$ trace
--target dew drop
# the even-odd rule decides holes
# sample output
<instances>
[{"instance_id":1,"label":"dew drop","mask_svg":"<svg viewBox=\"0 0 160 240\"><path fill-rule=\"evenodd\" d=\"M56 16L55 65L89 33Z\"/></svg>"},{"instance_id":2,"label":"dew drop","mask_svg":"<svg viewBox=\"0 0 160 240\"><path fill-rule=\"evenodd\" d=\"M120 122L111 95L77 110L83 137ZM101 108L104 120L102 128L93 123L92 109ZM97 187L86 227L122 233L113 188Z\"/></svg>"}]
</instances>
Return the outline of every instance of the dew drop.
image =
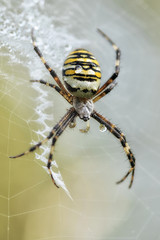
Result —
<instances>
[{"instance_id":1,"label":"dew drop","mask_svg":"<svg viewBox=\"0 0 160 240\"><path fill-rule=\"evenodd\" d=\"M103 132L107 131L107 128L102 124L101 123L99 127L101 132Z\"/></svg>"},{"instance_id":2,"label":"dew drop","mask_svg":"<svg viewBox=\"0 0 160 240\"><path fill-rule=\"evenodd\" d=\"M75 68L75 73L81 73L82 71L83 70L81 65L76 65Z\"/></svg>"}]
</instances>

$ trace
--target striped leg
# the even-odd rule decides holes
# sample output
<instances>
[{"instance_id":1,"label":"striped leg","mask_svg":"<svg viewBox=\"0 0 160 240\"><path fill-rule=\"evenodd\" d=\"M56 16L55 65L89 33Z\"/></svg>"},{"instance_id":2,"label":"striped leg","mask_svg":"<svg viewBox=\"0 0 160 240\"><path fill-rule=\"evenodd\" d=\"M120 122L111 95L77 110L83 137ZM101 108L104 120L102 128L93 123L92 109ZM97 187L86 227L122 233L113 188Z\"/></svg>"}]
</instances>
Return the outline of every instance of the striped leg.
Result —
<instances>
[{"instance_id":1,"label":"striped leg","mask_svg":"<svg viewBox=\"0 0 160 240\"><path fill-rule=\"evenodd\" d=\"M31 152L35 151L37 149L43 144L53 137L54 134L55 136L55 133L61 128L61 124L62 126L66 120L70 115L70 109L59 122L60 123L57 123L49 134L45 139L33 146L28 150L18 155L14 156L10 156L10 158L16 158L26 155Z\"/></svg>"},{"instance_id":2,"label":"striped leg","mask_svg":"<svg viewBox=\"0 0 160 240\"><path fill-rule=\"evenodd\" d=\"M70 95L69 97L69 95L64 93L59 87L53 84L47 82L43 80L29 80L32 82L38 82L47 86L49 86L53 88L59 93L60 93L71 105L73 101L73 97Z\"/></svg>"},{"instance_id":3,"label":"striped leg","mask_svg":"<svg viewBox=\"0 0 160 240\"><path fill-rule=\"evenodd\" d=\"M102 92L100 93L102 94L100 94L93 99L93 101L94 103L99 100L104 96L108 94L117 84L117 82L113 82L115 83L111 83L107 89Z\"/></svg>"},{"instance_id":4,"label":"striped leg","mask_svg":"<svg viewBox=\"0 0 160 240\"><path fill-rule=\"evenodd\" d=\"M63 132L68 125L74 120L77 114L75 110L73 109L75 108L71 108L68 112L68 116L64 119L66 120L62 122L64 123L59 124L59 128L52 140L51 148L48 160L47 167L52 180L54 184L58 187L57 183L55 182L51 167L52 167L52 162L53 154L56 142L58 138Z\"/></svg>"},{"instance_id":5,"label":"striped leg","mask_svg":"<svg viewBox=\"0 0 160 240\"><path fill-rule=\"evenodd\" d=\"M127 178L130 173L132 173L131 179L130 181L129 188L131 188L132 184L133 184L135 168L135 158L128 144L124 135L115 125L110 122L105 118L101 115L95 111L91 114L91 117L98 121L101 124L105 125L108 130L117 138L118 138L127 156L130 163L130 168L126 175L119 181L116 183L118 184L122 182Z\"/></svg>"},{"instance_id":6,"label":"striped leg","mask_svg":"<svg viewBox=\"0 0 160 240\"><path fill-rule=\"evenodd\" d=\"M36 47L36 43L33 30L32 28L31 35L32 41L34 49L37 54L38 55L45 66L50 73L51 75L54 79L58 85L64 93L70 95L61 82L55 71L51 68L45 60L41 52L37 46Z\"/></svg>"},{"instance_id":7,"label":"striped leg","mask_svg":"<svg viewBox=\"0 0 160 240\"><path fill-rule=\"evenodd\" d=\"M95 96L96 96L98 97L95 97L93 101L94 101L94 102L98 100L102 97L104 96L113 89L116 84L115 80L118 76L120 71L120 58L121 54L120 50L114 42L104 33L99 29L98 28L98 32L111 44L114 49L116 53L115 70L115 71L112 75L106 82L97 92ZM110 90L106 90L106 93L104 94L101 93L110 85L110 87L111 85ZM98 94L99 96L97 96Z\"/></svg>"},{"instance_id":8,"label":"striped leg","mask_svg":"<svg viewBox=\"0 0 160 240\"><path fill-rule=\"evenodd\" d=\"M76 118L75 118L69 123L69 127L72 128L76 127Z\"/></svg>"}]
</instances>

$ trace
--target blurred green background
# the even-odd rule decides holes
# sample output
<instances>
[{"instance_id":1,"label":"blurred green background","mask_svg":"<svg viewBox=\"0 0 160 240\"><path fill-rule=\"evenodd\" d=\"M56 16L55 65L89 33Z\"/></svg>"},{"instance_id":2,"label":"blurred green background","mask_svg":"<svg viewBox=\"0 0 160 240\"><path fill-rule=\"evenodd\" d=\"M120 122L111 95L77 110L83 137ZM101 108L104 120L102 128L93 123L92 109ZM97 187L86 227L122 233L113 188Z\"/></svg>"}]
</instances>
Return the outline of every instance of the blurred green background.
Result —
<instances>
[{"instance_id":1,"label":"blurred green background","mask_svg":"<svg viewBox=\"0 0 160 240\"><path fill-rule=\"evenodd\" d=\"M159 69L160 55L160 5L159 1L139 0L113 0L82 0L24 1L15 0L6 2L1 0L0 5L0 114L0 228L0 239L13 240L33 240L66 239L83 240L121 239L126 240L132 239L141 240L160 239L159 227L160 223L160 209L159 205L160 193L160 179L159 170L160 166L159 139L160 99L159 95L160 85L159 81L160 73ZM21 158L9 160L9 156L18 154L28 149L34 143L44 138L52 127L59 121L69 107L68 103L52 89L28 82L32 79L42 79L54 82L34 52L31 42L30 31L34 26L38 44L48 62L56 71L60 77L63 62L68 53L75 48L83 47L93 52L100 63L102 70L102 84L111 75L114 69L115 52L112 48L96 31L97 26L106 32L122 51L121 70L118 80L118 85L114 91L98 102L95 107L100 112L123 130L137 159L135 179L132 189L128 189L129 179L119 186L115 184L127 171L129 167L128 161L119 142L108 132L100 132L98 123L91 119L91 131L85 135L78 130L85 125L78 119L76 129L67 129L57 142L54 156L66 186L73 200L72 201L62 188L58 189L54 186L50 178L42 167L47 159L50 143L46 144L41 150Z\"/></svg>"}]
</instances>

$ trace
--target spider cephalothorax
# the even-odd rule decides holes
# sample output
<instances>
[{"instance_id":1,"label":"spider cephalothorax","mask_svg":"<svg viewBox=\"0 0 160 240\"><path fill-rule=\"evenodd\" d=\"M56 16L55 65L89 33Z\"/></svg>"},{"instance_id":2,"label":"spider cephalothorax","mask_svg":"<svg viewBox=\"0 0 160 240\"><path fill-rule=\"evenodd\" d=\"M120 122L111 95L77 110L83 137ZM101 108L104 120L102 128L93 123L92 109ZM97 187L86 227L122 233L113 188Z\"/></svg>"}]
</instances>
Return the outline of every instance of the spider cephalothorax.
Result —
<instances>
[{"instance_id":1,"label":"spider cephalothorax","mask_svg":"<svg viewBox=\"0 0 160 240\"><path fill-rule=\"evenodd\" d=\"M79 117L85 121L89 120L92 112L93 112L94 106L92 99L84 99L84 98L82 99L77 97L73 97L73 105L75 109L78 114Z\"/></svg>"},{"instance_id":2,"label":"spider cephalothorax","mask_svg":"<svg viewBox=\"0 0 160 240\"><path fill-rule=\"evenodd\" d=\"M135 158L128 144L124 135L121 130L100 114L95 111L94 107L94 103L110 92L116 85L116 78L118 77L120 69L120 50L110 38L98 28L98 32L111 44L114 49L116 53L115 70L109 79L99 88L100 85L101 73L100 67L98 62L92 53L84 49L77 49L69 54L64 63L62 72L65 88L56 73L48 64L43 57L42 53L36 45L34 36L32 30L32 38L34 49L54 79L56 81L57 85L45 82L44 80L32 80L32 82L38 82L45 85L49 86L53 88L65 98L72 106L57 124L53 128L47 137L43 140L35 145L25 152L15 156L10 157L15 158L20 157L34 151L47 141L52 138L52 143L47 165L48 171L55 185L58 187L53 176L52 171L52 161L54 149L55 144L58 138L63 132L67 126L74 127L76 118L78 115L83 121L88 121L90 118L91 117L96 120L107 128L120 142L128 158L130 164L130 168L125 176L119 181L117 183L123 182L128 176L131 172L131 178L130 182L129 187L131 187L133 182L135 169ZM89 122L87 122L87 128L80 131L87 132L89 129Z\"/></svg>"}]
</instances>

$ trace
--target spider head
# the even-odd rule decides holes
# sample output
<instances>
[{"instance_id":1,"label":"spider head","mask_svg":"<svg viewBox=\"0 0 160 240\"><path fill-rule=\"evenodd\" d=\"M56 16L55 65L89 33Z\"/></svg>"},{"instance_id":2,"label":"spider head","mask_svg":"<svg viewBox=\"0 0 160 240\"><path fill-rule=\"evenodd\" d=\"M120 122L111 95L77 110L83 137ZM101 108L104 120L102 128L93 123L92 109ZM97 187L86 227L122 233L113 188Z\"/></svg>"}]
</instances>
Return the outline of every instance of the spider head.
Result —
<instances>
[{"instance_id":1,"label":"spider head","mask_svg":"<svg viewBox=\"0 0 160 240\"><path fill-rule=\"evenodd\" d=\"M87 117L84 116L82 119L86 122L87 121L91 118Z\"/></svg>"},{"instance_id":2,"label":"spider head","mask_svg":"<svg viewBox=\"0 0 160 240\"><path fill-rule=\"evenodd\" d=\"M93 101L89 99L87 100L76 97L74 97L73 100L73 105L75 109L79 116L79 118L85 121L88 121L90 119L91 113L92 113L94 108Z\"/></svg>"},{"instance_id":3,"label":"spider head","mask_svg":"<svg viewBox=\"0 0 160 240\"><path fill-rule=\"evenodd\" d=\"M93 54L88 51L84 49L76 49L76 50L70 53L64 63L62 73L64 82L66 86L66 87L71 94L77 97L84 98L92 98L99 88L101 76L101 72L100 67L98 62L93 55Z\"/></svg>"}]
</instances>

